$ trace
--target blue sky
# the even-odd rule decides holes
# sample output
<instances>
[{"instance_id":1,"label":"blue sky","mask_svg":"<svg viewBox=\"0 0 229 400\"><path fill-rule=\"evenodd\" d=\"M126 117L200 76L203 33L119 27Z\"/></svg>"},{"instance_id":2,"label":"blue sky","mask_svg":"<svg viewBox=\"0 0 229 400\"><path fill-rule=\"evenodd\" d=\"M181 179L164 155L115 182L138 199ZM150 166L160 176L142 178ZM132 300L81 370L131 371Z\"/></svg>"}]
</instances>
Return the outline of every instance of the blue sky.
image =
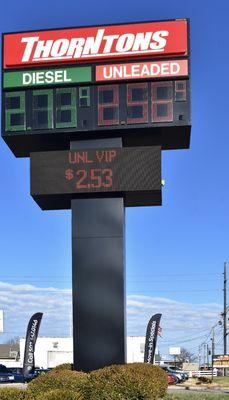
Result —
<instances>
[{"instance_id":1,"label":"blue sky","mask_svg":"<svg viewBox=\"0 0 229 400\"><path fill-rule=\"evenodd\" d=\"M109 23L180 18L189 17L191 21L192 118L191 150L168 151L163 153L163 177L167 183L163 190L163 207L150 207L130 208L126 210L127 323L128 333L132 335L144 335L147 322L152 313L163 311L162 327L165 334L159 345L164 353L170 345L183 345L195 351L217 320L222 309L222 282L223 262L229 260L229 211L228 158L229 150L228 119L228 62L228 19L229 5L227 1L195 1L165 0L160 2L151 0L103 1L66 1L41 0L37 2L12 0L1 4L0 25L2 32ZM0 343L11 337L24 335L27 321L33 311L44 311L45 316L40 335L51 336L68 335L69 327L71 272L71 232L69 211L56 211L42 212L29 195L29 161L25 159L16 159L4 143L0 140L0 177L1 185L0 210L0 307L5 309L5 333L0 335ZM221 330L218 331L218 350L221 344Z\"/></svg>"}]
</instances>

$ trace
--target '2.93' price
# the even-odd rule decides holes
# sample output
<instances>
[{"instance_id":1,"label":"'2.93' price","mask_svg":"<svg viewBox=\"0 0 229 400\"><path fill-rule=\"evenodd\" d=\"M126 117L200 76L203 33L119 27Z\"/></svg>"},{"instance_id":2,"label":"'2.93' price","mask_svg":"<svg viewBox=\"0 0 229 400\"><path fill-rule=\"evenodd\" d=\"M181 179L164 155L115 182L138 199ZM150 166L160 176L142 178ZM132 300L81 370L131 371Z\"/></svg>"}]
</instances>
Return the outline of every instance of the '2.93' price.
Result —
<instances>
[{"instance_id":1,"label":"'2.93' price","mask_svg":"<svg viewBox=\"0 0 229 400\"><path fill-rule=\"evenodd\" d=\"M95 189L106 188L111 188L113 184L113 174L112 169L92 169L88 170L84 169L81 169L76 171L76 178L77 176L76 185L76 189L86 189L91 188ZM71 180L74 178L74 174L73 170L69 169L71 170L66 170L65 173L66 179Z\"/></svg>"}]
</instances>

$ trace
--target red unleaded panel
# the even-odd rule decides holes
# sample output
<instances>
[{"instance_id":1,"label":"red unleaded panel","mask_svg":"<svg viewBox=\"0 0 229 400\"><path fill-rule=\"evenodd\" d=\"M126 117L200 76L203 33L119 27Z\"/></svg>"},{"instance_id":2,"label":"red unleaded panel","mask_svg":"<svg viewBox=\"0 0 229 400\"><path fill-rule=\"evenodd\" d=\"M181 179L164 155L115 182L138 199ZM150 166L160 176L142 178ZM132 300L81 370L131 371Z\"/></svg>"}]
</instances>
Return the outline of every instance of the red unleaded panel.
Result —
<instances>
[{"instance_id":1,"label":"red unleaded panel","mask_svg":"<svg viewBox=\"0 0 229 400\"><path fill-rule=\"evenodd\" d=\"M188 60L169 60L148 62L132 63L113 64L105 65L100 65L96 66L96 81L126 80L137 79L159 78L184 76L188 76Z\"/></svg>"},{"instance_id":2,"label":"red unleaded panel","mask_svg":"<svg viewBox=\"0 0 229 400\"><path fill-rule=\"evenodd\" d=\"M77 28L73 29L64 29L45 31L17 33L17 34L4 34L4 69L11 68L35 65L54 64L81 62L93 62L108 59L127 59L131 57L152 56L165 56L170 55L183 56L187 55L187 20L178 20L176 21L167 21L127 24L106 26Z\"/></svg>"}]
</instances>

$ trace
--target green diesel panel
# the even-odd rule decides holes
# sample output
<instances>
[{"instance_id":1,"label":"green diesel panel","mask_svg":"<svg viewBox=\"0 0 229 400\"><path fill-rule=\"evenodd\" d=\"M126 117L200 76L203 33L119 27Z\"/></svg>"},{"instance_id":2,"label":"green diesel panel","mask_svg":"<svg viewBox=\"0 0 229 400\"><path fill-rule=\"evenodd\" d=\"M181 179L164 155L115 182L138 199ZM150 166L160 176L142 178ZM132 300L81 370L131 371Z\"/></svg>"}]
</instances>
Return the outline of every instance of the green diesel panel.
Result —
<instances>
[{"instance_id":1,"label":"green diesel panel","mask_svg":"<svg viewBox=\"0 0 229 400\"><path fill-rule=\"evenodd\" d=\"M77 83L92 82L92 67L88 66L89 67L80 67L70 68L54 69L17 71L15 72L5 72L3 78L3 85L4 89L8 88L27 87L41 86L56 85L64 85Z\"/></svg>"}]
</instances>

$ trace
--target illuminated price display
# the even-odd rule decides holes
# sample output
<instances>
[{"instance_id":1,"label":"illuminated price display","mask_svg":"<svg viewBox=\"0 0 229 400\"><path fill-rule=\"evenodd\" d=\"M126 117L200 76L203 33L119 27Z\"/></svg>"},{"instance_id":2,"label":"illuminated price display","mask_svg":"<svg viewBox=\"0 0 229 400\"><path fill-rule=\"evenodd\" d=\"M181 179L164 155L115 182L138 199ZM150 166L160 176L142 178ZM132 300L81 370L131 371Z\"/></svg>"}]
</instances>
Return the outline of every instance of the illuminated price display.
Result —
<instances>
[{"instance_id":1,"label":"illuminated price display","mask_svg":"<svg viewBox=\"0 0 229 400\"><path fill-rule=\"evenodd\" d=\"M98 169L91 169L88 175L88 171L85 169L80 169L76 171L76 188L78 189L95 188L93 189L108 188L112 188L113 184L113 172L111 168L102 169L96 168ZM68 180L74 179L74 171L71 169L69 169L65 171L65 175Z\"/></svg>"},{"instance_id":2,"label":"illuminated price display","mask_svg":"<svg viewBox=\"0 0 229 400\"><path fill-rule=\"evenodd\" d=\"M155 147L121 148L80 150L68 151L33 153L31 155L31 195L42 209L58 209L71 207L71 198L94 197L106 196L112 193L112 196L124 196L126 206L139 205L161 205L161 148L157 146Z\"/></svg>"},{"instance_id":3,"label":"illuminated price display","mask_svg":"<svg viewBox=\"0 0 229 400\"><path fill-rule=\"evenodd\" d=\"M90 131L94 138L100 138L101 132L105 131L105 135L114 136L114 130L119 131L127 147L132 145L131 137L132 133L138 134L135 146L154 145L162 145L162 149L171 148L176 143L175 148L179 147L181 143L188 145L189 135L184 134L190 116L189 109L189 80L182 79L162 81L107 84L103 85L77 86L49 88L31 88L26 90L6 91L4 95L3 137L13 150L17 156L28 156L32 152L62 149L68 149L70 140L78 140L81 133ZM172 134L164 135L161 129L166 123L168 129L172 130ZM15 72L7 72L11 74Z\"/></svg>"}]
</instances>

